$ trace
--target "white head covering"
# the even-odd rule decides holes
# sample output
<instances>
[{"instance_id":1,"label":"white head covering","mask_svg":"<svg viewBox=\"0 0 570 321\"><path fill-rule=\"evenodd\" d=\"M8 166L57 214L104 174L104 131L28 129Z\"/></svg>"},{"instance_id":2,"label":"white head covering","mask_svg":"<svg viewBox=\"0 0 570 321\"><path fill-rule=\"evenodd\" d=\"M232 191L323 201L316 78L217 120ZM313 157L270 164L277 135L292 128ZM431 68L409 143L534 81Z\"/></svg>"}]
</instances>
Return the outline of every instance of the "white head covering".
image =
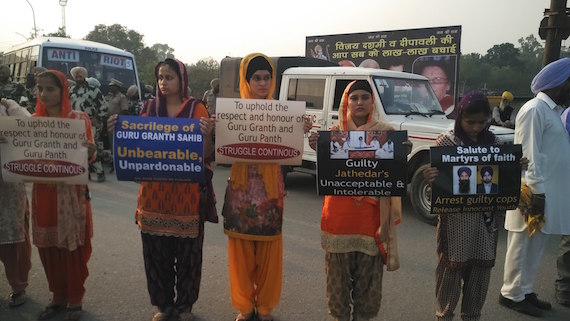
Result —
<instances>
[{"instance_id":1,"label":"white head covering","mask_svg":"<svg viewBox=\"0 0 570 321\"><path fill-rule=\"evenodd\" d=\"M73 67L70 71L70 74L75 78L77 74L82 74L86 79L87 75L87 69L83 67L79 66L75 66L77 67Z\"/></svg>"},{"instance_id":2,"label":"white head covering","mask_svg":"<svg viewBox=\"0 0 570 321\"><path fill-rule=\"evenodd\" d=\"M98 88L102 85L101 84L96 78L90 77L85 79L87 80L86 81L90 86Z\"/></svg>"}]
</instances>

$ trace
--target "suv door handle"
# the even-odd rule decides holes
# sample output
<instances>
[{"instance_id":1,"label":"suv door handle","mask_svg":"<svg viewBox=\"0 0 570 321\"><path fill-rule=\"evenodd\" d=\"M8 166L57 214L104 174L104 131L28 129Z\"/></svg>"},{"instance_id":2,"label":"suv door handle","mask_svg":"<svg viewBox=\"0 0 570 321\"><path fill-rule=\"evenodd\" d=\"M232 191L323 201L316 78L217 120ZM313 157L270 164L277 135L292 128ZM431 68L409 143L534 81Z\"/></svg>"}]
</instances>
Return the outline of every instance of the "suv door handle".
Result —
<instances>
[{"instance_id":1,"label":"suv door handle","mask_svg":"<svg viewBox=\"0 0 570 321\"><path fill-rule=\"evenodd\" d=\"M338 115L332 115L332 117L330 118L337 120L338 120Z\"/></svg>"}]
</instances>

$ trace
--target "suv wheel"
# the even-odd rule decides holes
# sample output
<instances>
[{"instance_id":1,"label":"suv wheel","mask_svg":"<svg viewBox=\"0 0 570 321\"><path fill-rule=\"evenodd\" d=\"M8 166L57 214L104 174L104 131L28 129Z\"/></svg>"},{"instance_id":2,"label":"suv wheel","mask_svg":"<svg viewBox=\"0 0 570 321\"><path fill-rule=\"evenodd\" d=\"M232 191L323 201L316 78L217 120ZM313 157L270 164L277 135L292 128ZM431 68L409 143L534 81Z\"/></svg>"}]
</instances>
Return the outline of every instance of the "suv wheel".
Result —
<instances>
[{"instance_id":1,"label":"suv wheel","mask_svg":"<svg viewBox=\"0 0 570 321\"><path fill-rule=\"evenodd\" d=\"M438 216L437 214L431 214L431 187L425 180L423 174L424 169L430 166L430 164L424 164L417 169L414 174L411 181L410 198L412 206L415 212L420 215L421 218L428 223L435 226L437 224Z\"/></svg>"}]
</instances>

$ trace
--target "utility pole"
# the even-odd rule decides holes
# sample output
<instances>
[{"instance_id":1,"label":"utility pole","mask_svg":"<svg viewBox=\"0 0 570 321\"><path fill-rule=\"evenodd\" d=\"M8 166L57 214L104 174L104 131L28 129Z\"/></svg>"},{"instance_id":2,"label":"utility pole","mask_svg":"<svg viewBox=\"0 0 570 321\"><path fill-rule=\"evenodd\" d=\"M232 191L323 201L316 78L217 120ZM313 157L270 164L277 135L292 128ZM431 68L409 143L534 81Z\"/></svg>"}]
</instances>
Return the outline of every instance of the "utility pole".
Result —
<instances>
[{"instance_id":1,"label":"utility pole","mask_svg":"<svg viewBox=\"0 0 570 321\"><path fill-rule=\"evenodd\" d=\"M66 31L65 14L65 7L68 1L69 0L59 0L59 3L62 8L62 30L65 36L66 35L67 35Z\"/></svg>"},{"instance_id":2,"label":"utility pole","mask_svg":"<svg viewBox=\"0 0 570 321\"><path fill-rule=\"evenodd\" d=\"M545 9L544 16L540 24L539 31L539 35L542 40L545 40L545 47L542 65L544 66L551 62L560 59L561 45L562 40L567 39L570 34L570 23L569 12L566 6L567 0L551 0L550 9Z\"/></svg>"},{"instance_id":3,"label":"utility pole","mask_svg":"<svg viewBox=\"0 0 570 321\"><path fill-rule=\"evenodd\" d=\"M29 1L27 0L26 1L29 5L32 11L33 17L34 28L33 29L33 38L36 38L37 36L38 30L36 26L35 13L33 7Z\"/></svg>"}]
</instances>

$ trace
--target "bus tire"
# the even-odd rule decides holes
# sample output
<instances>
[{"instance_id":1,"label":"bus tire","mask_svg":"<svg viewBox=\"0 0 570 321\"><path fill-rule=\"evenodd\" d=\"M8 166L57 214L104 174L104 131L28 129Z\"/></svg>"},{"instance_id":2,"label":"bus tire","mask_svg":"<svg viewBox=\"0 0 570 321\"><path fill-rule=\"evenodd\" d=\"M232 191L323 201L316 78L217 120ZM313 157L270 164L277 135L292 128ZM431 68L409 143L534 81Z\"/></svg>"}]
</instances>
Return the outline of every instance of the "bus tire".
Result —
<instances>
[{"instance_id":1,"label":"bus tire","mask_svg":"<svg viewBox=\"0 0 570 321\"><path fill-rule=\"evenodd\" d=\"M436 226L438 219L438 214L430 214L431 208L431 187L425 180L423 174L424 169L430 166L430 164L424 164L417 169L414 174L411 181L410 196L411 204L414 210L421 218L421 219L430 224Z\"/></svg>"}]
</instances>

